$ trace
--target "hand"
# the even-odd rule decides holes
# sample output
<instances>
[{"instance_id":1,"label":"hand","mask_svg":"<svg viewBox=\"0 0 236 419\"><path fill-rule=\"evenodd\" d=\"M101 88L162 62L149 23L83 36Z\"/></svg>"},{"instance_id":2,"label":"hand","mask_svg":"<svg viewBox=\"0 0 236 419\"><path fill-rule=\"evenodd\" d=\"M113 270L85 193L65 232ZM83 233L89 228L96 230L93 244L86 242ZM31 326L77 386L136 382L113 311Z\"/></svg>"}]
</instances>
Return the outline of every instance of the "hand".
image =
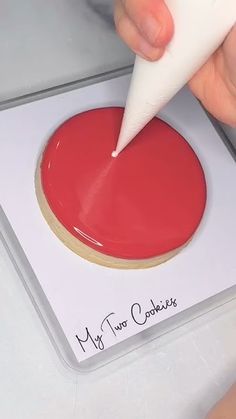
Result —
<instances>
[{"instance_id":1,"label":"hand","mask_svg":"<svg viewBox=\"0 0 236 419\"><path fill-rule=\"evenodd\" d=\"M236 127L236 25L230 33L220 48L212 55L208 61L196 74L189 83L189 86L192 91L210 113L219 120L233 127Z\"/></svg>"},{"instance_id":2,"label":"hand","mask_svg":"<svg viewBox=\"0 0 236 419\"><path fill-rule=\"evenodd\" d=\"M121 37L135 53L148 60L154 61L159 59L163 54L174 33L174 24L169 11L163 0L117 0L115 8L115 21L117 30ZM198 98L209 112L219 120L225 123L236 127L236 26L235 26L222 45L210 58L206 64L198 71L189 83L189 86L194 95Z\"/></svg>"},{"instance_id":3,"label":"hand","mask_svg":"<svg viewBox=\"0 0 236 419\"><path fill-rule=\"evenodd\" d=\"M206 419L235 419L236 415L236 385L234 385L227 394L213 409L209 414Z\"/></svg>"}]
</instances>

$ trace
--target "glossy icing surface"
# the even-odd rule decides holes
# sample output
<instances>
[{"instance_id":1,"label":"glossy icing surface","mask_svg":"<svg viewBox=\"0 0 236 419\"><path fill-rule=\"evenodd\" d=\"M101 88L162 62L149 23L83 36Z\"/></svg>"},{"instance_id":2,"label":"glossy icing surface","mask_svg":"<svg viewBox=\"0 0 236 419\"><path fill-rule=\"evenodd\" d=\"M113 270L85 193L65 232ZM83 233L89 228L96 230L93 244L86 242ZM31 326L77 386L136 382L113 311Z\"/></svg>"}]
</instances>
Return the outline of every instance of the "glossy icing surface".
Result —
<instances>
[{"instance_id":1,"label":"glossy icing surface","mask_svg":"<svg viewBox=\"0 0 236 419\"><path fill-rule=\"evenodd\" d=\"M116 159L110 156L116 145L123 114L123 108L102 108L85 112L73 117L60 126L49 140L42 157L41 168L41 181L44 194L52 211L60 222L71 234L90 247L104 254L126 259L144 259L162 255L183 245L192 237L202 218L206 201L206 187L204 174L198 159L190 146L178 133L165 123L155 118L140 132L135 140Z\"/></svg>"}]
</instances>

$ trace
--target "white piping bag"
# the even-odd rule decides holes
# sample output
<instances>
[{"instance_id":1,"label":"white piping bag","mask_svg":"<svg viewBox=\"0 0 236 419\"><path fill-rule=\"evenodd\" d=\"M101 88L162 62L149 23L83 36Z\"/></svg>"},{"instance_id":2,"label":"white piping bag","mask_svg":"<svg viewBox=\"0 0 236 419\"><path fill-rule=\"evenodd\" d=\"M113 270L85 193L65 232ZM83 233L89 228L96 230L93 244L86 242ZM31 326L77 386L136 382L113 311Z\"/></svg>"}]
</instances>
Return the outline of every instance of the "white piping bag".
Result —
<instances>
[{"instance_id":1,"label":"white piping bag","mask_svg":"<svg viewBox=\"0 0 236 419\"><path fill-rule=\"evenodd\" d=\"M236 0L165 0L173 17L175 25L175 33L162 58L156 62L149 62L139 57L136 58L121 129L116 149L112 154L114 158L124 149L145 126L176 93L189 81L196 72L207 60L211 55L221 44L236 21Z\"/></svg>"}]
</instances>

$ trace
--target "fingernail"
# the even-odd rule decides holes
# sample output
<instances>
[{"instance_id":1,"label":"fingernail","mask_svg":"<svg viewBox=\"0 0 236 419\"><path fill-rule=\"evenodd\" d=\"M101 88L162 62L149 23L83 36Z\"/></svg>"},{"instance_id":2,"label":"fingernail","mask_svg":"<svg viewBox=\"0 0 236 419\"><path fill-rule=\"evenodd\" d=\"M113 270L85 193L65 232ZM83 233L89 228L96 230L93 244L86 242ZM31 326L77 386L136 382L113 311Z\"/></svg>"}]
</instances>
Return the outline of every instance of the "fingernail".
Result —
<instances>
[{"instance_id":1,"label":"fingernail","mask_svg":"<svg viewBox=\"0 0 236 419\"><path fill-rule=\"evenodd\" d=\"M145 57L150 60L156 60L161 57L162 53L163 55L163 50L161 49L152 47L150 44L143 39L142 39L139 44L139 50L141 54Z\"/></svg>"},{"instance_id":2,"label":"fingernail","mask_svg":"<svg viewBox=\"0 0 236 419\"><path fill-rule=\"evenodd\" d=\"M143 35L147 40L149 42L153 45L155 46L157 44L159 35L161 30L161 26L159 22L152 16L148 16L142 21L140 29L143 34Z\"/></svg>"}]
</instances>

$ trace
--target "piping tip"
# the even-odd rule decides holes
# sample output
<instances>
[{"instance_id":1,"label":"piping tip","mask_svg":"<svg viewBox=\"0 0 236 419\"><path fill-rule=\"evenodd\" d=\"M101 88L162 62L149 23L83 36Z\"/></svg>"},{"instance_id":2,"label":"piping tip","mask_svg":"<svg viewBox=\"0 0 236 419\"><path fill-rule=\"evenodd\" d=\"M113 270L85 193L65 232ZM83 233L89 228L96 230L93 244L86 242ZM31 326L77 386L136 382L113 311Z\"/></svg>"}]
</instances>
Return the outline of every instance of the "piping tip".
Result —
<instances>
[{"instance_id":1,"label":"piping tip","mask_svg":"<svg viewBox=\"0 0 236 419\"><path fill-rule=\"evenodd\" d=\"M115 150L114 150L111 155L114 159L115 158L117 157L119 153Z\"/></svg>"}]
</instances>

